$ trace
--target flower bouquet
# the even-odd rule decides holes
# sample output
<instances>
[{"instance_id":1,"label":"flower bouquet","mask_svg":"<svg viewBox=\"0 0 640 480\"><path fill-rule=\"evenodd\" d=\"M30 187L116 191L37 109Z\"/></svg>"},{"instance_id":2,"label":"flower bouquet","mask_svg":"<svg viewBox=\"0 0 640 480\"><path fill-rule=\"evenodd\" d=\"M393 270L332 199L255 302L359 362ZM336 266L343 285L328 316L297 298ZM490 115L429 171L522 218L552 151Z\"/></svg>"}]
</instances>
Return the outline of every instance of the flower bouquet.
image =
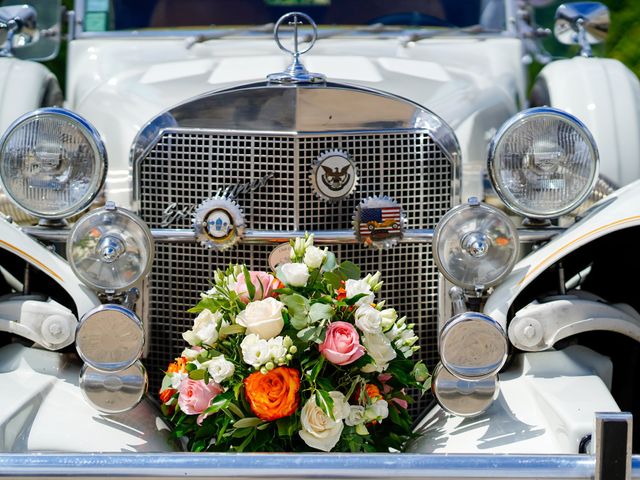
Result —
<instances>
[{"instance_id":1,"label":"flower bouquet","mask_svg":"<svg viewBox=\"0 0 640 480\"><path fill-rule=\"evenodd\" d=\"M337 263L332 252L314 246L312 235L291 241L291 262L278 267L275 276L265 272L248 271L246 266L233 265L216 272L212 287L189 312L198 313L192 329L182 333L189 346L167 369L160 392L163 412L174 426L174 434L183 440L190 451L305 451L379 452L400 451L411 436L411 418L406 408L412 400L404 390L410 387L423 392L431 385L426 365L409 359L418 348L412 325L374 297L382 285L380 272L361 278L360 268L350 262Z\"/></svg>"}]
</instances>

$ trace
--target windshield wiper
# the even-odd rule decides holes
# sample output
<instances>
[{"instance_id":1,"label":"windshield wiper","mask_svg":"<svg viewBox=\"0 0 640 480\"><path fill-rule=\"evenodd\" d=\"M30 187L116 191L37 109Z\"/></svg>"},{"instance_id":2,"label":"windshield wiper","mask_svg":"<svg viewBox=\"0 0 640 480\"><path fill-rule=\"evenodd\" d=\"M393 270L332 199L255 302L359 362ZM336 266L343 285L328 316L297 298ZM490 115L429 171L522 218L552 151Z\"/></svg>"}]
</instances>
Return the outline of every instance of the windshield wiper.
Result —
<instances>
[{"instance_id":1,"label":"windshield wiper","mask_svg":"<svg viewBox=\"0 0 640 480\"><path fill-rule=\"evenodd\" d=\"M233 28L189 37L185 40L186 48L189 49L198 43L202 43L211 40L219 39L231 36L258 33L266 33L273 32L274 27L274 23L267 23L265 24L247 28Z\"/></svg>"},{"instance_id":2,"label":"windshield wiper","mask_svg":"<svg viewBox=\"0 0 640 480\"><path fill-rule=\"evenodd\" d=\"M399 38L402 45L405 46L410 43L439 36L446 36L460 34L466 34L470 35L484 33L491 33L493 34L502 32L502 30L496 29L488 29L478 24L467 27L448 29L436 29L420 30L409 32L404 32Z\"/></svg>"}]
</instances>

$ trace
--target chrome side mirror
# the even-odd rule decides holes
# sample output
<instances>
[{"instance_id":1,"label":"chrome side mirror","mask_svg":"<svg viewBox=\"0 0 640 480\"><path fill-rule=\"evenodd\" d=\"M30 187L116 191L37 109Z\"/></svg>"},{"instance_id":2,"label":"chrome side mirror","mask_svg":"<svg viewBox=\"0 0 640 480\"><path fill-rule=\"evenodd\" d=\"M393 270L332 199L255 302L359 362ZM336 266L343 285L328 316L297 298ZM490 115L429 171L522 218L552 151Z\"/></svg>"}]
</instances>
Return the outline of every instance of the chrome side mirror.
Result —
<instances>
[{"instance_id":1,"label":"chrome side mirror","mask_svg":"<svg viewBox=\"0 0 640 480\"><path fill-rule=\"evenodd\" d=\"M1 30L0 41L4 39L0 56L5 56L11 54L12 49L23 47L37 41L39 37L39 31L37 25L37 12L32 6L26 5L18 5L12 6L0 7L0 32Z\"/></svg>"},{"instance_id":2,"label":"chrome side mirror","mask_svg":"<svg viewBox=\"0 0 640 480\"><path fill-rule=\"evenodd\" d=\"M606 6L598 2L573 2L565 4L559 6L556 12L555 19L554 34L557 40L561 43L569 45L576 44L580 45L582 49L580 55L591 58L592 54L591 45L603 42L607 36L610 22L609 11Z\"/></svg>"}]
</instances>

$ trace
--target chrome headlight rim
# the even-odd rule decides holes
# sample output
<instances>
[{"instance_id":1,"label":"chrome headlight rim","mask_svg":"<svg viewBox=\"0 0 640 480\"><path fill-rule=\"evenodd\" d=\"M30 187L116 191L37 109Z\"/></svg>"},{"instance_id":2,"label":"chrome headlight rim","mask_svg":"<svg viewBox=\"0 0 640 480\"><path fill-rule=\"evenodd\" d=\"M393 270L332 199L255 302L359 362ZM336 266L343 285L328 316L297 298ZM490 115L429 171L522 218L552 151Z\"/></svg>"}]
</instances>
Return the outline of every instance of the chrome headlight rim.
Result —
<instances>
[{"instance_id":1,"label":"chrome headlight rim","mask_svg":"<svg viewBox=\"0 0 640 480\"><path fill-rule=\"evenodd\" d=\"M487 163L487 170L492 186L504 204L513 212L524 217L543 220L557 218L569 213L574 210L587 200L599 177L599 154L596 142L588 128L581 120L567 112L553 107L534 107L518 113L507 120L496 133L490 142ZM536 212L522 207L511 200L506 189L502 186L497 173L498 168L496 161L497 150L501 142L510 131L521 125L525 121L535 117L543 117L546 116L554 116L576 128L585 138L592 154L594 165L591 181L584 189L580 196L563 208L547 213Z\"/></svg>"},{"instance_id":2,"label":"chrome headlight rim","mask_svg":"<svg viewBox=\"0 0 640 480\"><path fill-rule=\"evenodd\" d=\"M104 186L108 170L108 159L105 145L98 131L85 119L79 115L67 109L59 107L46 107L25 113L11 124L0 138L0 162L3 162L3 153L7 142L16 129L28 122L42 117L53 116L62 116L77 127L89 142L96 157L96 163L99 167L99 174L96 181L83 197L83 200L68 208L52 213L42 212L24 205L13 195L11 189L7 188L0 173L0 186L9 199L18 207L34 217L50 220L57 220L67 218L83 211L90 206Z\"/></svg>"}]
</instances>

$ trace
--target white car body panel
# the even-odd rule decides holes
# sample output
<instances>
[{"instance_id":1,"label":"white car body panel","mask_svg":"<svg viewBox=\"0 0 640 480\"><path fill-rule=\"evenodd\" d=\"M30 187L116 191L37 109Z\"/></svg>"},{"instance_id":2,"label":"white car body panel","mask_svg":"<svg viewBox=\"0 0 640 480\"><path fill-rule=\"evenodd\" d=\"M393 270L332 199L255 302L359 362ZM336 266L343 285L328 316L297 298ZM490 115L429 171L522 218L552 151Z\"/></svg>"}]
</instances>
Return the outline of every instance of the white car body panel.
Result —
<instances>
[{"instance_id":1,"label":"white car body panel","mask_svg":"<svg viewBox=\"0 0 640 480\"><path fill-rule=\"evenodd\" d=\"M518 354L508 370L499 375L500 394L488 410L476 417L466 418L449 414L439 407L432 410L418 425L417 431L423 435L411 445L410 451L417 453L520 453L537 454L548 453L567 454L578 453L581 439L593 433L594 413L599 411L616 412L619 408L609 392L613 373L610 359L581 346L573 346L560 351Z\"/></svg>"},{"instance_id":2,"label":"white car body panel","mask_svg":"<svg viewBox=\"0 0 640 480\"><path fill-rule=\"evenodd\" d=\"M106 192L107 198L131 209L131 175L129 153L135 136L147 122L170 107L202 94L247 82L262 81L268 74L283 70L289 61L277 48L269 35L263 39L239 41L235 39L213 40L187 49L183 38L146 39L92 38L75 40L70 43L67 85L67 107L88 119L105 139L110 163ZM518 39L498 36L494 38L435 38L403 48L397 39L322 39L303 60L309 70L324 73L330 81L341 82L379 90L405 97L433 111L453 127L460 143L462 157L462 197L483 196L482 173L485 168L487 144L498 127L519 109L524 95L524 71L520 62L521 46Z\"/></svg>"},{"instance_id":3,"label":"white car body panel","mask_svg":"<svg viewBox=\"0 0 640 480\"><path fill-rule=\"evenodd\" d=\"M600 173L617 185L623 186L640 177L640 89L640 83L635 75L619 61L612 59L575 57L571 59L555 61L545 66L539 76L545 80L550 100L552 106L569 112L584 122L595 138L600 154Z\"/></svg>"}]
</instances>

